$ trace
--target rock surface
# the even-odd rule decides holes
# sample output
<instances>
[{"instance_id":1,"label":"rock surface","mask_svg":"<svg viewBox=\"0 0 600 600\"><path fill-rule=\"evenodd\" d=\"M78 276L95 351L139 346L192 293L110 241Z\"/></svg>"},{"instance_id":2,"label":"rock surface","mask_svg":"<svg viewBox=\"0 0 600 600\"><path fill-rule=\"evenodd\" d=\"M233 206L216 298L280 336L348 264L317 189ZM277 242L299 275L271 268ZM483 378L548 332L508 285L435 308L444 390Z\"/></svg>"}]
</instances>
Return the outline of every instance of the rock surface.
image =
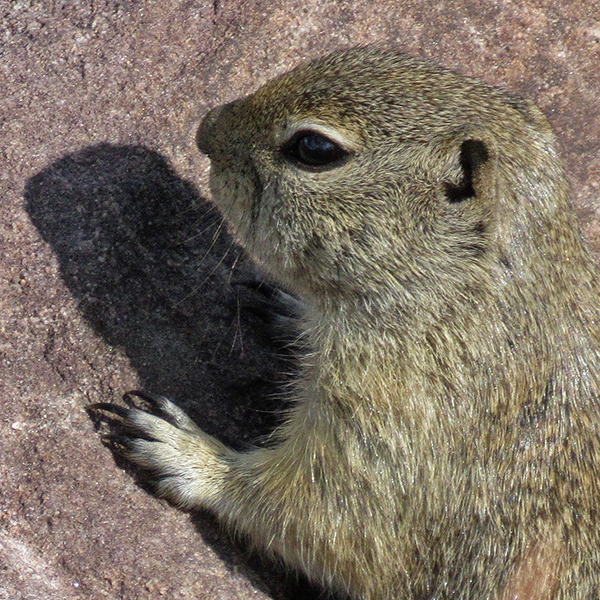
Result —
<instances>
[{"instance_id":1,"label":"rock surface","mask_svg":"<svg viewBox=\"0 0 600 600\"><path fill-rule=\"evenodd\" d=\"M286 362L257 334L256 317L241 309L252 293L235 283L252 271L221 229L219 218L205 202L207 162L193 150L192 135L200 117L209 107L249 92L269 78L304 60L338 47L370 42L394 43L409 52L531 97L546 112L558 134L582 225L596 249L600 249L600 17L595 0L570 3L550 0L409 0L405 2L356 0L177 0L169 3L138 0L53 1L0 0L0 189L0 581L0 600L153 599L317 598L319 593L236 545L207 514L187 515L146 493L103 445L85 406L98 401L119 401L122 391L138 387L171 396L205 428L235 447L244 447L273 426L278 416L277 385Z\"/></svg>"}]
</instances>

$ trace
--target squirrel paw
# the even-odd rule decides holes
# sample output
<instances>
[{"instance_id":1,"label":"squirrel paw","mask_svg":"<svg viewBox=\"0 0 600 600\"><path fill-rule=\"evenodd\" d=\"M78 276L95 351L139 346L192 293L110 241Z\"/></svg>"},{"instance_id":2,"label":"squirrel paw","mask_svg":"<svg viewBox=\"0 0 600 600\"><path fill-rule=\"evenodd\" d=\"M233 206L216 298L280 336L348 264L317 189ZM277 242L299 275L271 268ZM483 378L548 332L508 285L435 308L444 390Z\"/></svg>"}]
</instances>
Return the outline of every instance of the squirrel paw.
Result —
<instances>
[{"instance_id":1,"label":"squirrel paw","mask_svg":"<svg viewBox=\"0 0 600 600\"><path fill-rule=\"evenodd\" d=\"M209 505L218 495L227 466L225 458L230 451L217 440L202 431L183 411L167 398L137 391L126 392L123 397L128 407L106 403L95 404L91 408L94 412L100 411L111 416L107 419L113 432L103 438L113 451L139 467L150 473L152 486L157 494L168 499L178 505L189 508ZM138 397L148 404L149 410L138 408L133 401Z\"/></svg>"}]
</instances>

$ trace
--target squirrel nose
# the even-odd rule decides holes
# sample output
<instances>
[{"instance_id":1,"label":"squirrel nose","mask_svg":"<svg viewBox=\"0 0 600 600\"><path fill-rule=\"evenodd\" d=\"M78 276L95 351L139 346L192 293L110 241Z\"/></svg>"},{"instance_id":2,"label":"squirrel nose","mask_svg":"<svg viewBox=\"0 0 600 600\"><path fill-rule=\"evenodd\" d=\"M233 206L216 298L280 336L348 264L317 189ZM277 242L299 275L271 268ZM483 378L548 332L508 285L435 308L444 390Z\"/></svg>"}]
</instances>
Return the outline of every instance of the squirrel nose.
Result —
<instances>
[{"instance_id":1,"label":"squirrel nose","mask_svg":"<svg viewBox=\"0 0 600 600\"><path fill-rule=\"evenodd\" d=\"M196 144L200 152L210 156L214 149L214 127L224 107L220 106L210 111L203 119L196 133Z\"/></svg>"}]
</instances>

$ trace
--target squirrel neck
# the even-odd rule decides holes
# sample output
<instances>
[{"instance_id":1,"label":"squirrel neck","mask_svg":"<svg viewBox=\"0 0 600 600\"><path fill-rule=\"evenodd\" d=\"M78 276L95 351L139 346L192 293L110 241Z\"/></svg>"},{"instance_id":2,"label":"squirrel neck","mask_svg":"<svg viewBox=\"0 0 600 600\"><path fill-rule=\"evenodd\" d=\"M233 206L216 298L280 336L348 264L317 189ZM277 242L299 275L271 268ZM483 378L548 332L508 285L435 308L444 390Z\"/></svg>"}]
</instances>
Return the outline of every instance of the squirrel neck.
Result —
<instances>
[{"instance_id":1,"label":"squirrel neck","mask_svg":"<svg viewBox=\"0 0 600 600\"><path fill-rule=\"evenodd\" d=\"M329 397L334 394L357 409L389 411L391 403L401 408L413 395L419 402L432 397L430 412L444 412L448 407L434 405L436 398L447 397L449 405L460 406L473 417L473 410L493 414L504 411L507 404L518 410L521 405L542 398L550 385L558 397L583 396L582 390L576 391L577 381L599 380L600 338L591 328L590 319L598 318L598 309L585 304L586 293L564 296L545 289L543 283L515 281L513 276L494 273L494 285L469 286L461 288L444 286L413 303L404 296L395 303L389 299L385 304L380 300L386 296L378 293L375 299L358 297L338 302L329 299L326 304L308 305L304 321L305 335L309 346L307 365L312 371L312 378L325 388ZM523 301L523 287L528 287L531 297L537 297L541 307L534 315ZM564 328L547 327L548 322L563 322ZM489 398L490 406L483 406L480 398ZM545 314L540 322L539 311Z\"/></svg>"}]
</instances>

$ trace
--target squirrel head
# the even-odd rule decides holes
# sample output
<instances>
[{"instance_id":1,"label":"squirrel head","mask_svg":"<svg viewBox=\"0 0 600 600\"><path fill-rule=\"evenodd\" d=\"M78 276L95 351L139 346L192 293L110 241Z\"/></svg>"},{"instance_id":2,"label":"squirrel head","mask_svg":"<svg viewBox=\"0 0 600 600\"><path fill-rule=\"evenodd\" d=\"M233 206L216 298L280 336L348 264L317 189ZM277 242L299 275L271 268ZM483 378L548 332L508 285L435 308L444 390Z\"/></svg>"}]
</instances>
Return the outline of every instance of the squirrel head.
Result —
<instances>
[{"instance_id":1,"label":"squirrel head","mask_svg":"<svg viewBox=\"0 0 600 600\"><path fill-rule=\"evenodd\" d=\"M491 87L395 52L368 47L337 52L299 67L271 81L251 95L210 111L197 132L197 146L211 158L211 188L214 201L225 217L232 232L254 259L290 290L313 297L398 295L409 298L416 288L471 283L491 276L501 257L512 251L516 237L531 238L529 223L539 223L541 214L548 212L543 222L553 222L549 211L556 203L556 190L545 189L546 184L565 187L561 168L553 165L553 135L544 117L531 103Z\"/></svg>"}]
</instances>

